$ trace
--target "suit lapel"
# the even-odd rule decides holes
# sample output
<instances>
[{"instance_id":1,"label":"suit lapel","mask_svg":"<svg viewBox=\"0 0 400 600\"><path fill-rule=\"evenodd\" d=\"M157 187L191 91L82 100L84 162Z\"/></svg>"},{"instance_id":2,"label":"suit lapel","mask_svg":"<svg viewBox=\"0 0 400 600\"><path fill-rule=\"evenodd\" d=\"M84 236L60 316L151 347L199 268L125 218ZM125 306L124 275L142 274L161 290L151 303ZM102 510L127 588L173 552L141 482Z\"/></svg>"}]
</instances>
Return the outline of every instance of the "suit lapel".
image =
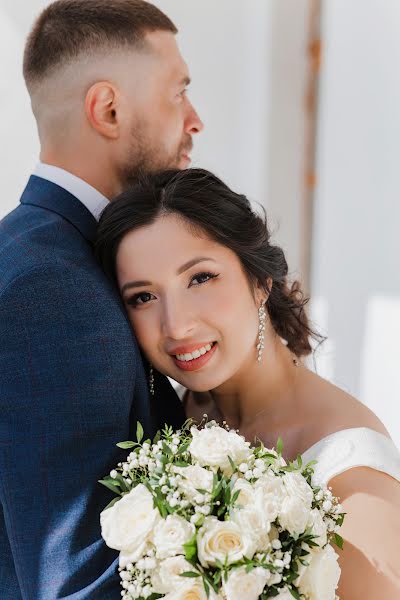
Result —
<instances>
[{"instance_id":1,"label":"suit lapel","mask_svg":"<svg viewBox=\"0 0 400 600\"><path fill-rule=\"evenodd\" d=\"M30 178L21 198L21 204L37 206L48 210L58 214L68 221L79 230L82 235L92 244L95 237L97 225L96 220L92 214L78 199L63 188L54 183L33 174Z\"/></svg>"}]
</instances>

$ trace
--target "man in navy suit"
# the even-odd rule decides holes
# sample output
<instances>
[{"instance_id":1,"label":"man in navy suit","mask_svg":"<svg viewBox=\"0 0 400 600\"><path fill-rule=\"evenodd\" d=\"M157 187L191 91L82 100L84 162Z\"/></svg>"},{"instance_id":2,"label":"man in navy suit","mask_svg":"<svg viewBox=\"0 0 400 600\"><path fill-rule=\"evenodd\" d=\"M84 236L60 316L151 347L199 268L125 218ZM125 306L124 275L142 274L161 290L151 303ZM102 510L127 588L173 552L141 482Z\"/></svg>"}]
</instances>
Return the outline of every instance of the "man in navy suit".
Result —
<instances>
[{"instance_id":1,"label":"man in navy suit","mask_svg":"<svg viewBox=\"0 0 400 600\"><path fill-rule=\"evenodd\" d=\"M156 373L155 396L149 397L147 368L143 362L117 293L94 260L92 246L98 216L109 200L122 191L142 172L169 167L185 168L189 164L193 135L203 127L187 96L188 71L175 42L176 27L159 9L141 0L58 0L40 14L28 39L24 57L24 74L41 140L40 160L24 191L19 206L0 223L0 600L113 599L120 597L116 553L105 546L100 536L99 513L113 496L97 483L121 458L115 443L131 438L138 419L149 436L165 422L179 427L184 417L180 402L166 379Z\"/></svg>"}]
</instances>

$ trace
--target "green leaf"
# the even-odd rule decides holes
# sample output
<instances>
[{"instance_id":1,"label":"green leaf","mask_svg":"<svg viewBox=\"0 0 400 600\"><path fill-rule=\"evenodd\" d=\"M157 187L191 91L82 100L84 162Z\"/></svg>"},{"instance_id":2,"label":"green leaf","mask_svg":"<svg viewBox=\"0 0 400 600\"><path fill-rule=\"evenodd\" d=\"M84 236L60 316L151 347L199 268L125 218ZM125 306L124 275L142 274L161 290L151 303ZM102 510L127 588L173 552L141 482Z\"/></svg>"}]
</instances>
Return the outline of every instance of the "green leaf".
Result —
<instances>
[{"instance_id":1,"label":"green leaf","mask_svg":"<svg viewBox=\"0 0 400 600\"><path fill-rule=\"evenodd\" d=\"M195 578L200 577L201 575L200 573L192 571L188 571L180 574L180 576L184 577Z\"/></svg>"},{"instance_id":2,"label":"green leaf","mask_svg":"<svg viewBox=\"0 0 400 600\"><path fill-rule=\"evenodd\" d=\"M168 456L172 456L172 451L170 447L164 442L163 441L162 448L163 452Z\"/></svg>"},{"instance_id":3,"label":"green leaf","mask_svg":"<svg viewBox=\"0 0 400 600\"><path fill-rule=\"evenodd\" d=\"M120 442L115 445L118 447L124 449L129 449L137 445L135 442L131 441L123 441L125 442Z\"/></svg>"},{"instance_id":4,"label":"green leaf","mask_svg":"<svg viewBox=\"0 0 400 600\"><path fill-rule=\"evenodd\" d=\"M107 510L107 509L112 507L115 503L119 501L121 499L119 496L115 498L102 510Z\"/></svg>"},{"instance_id":5,"label":"green leaf","mask_svg":"<svg viewBox=\"0 0 400 600\"><path fill-rule=\"evenodd\" d=\"M344 542L343 538L338 534L336 532L334 535L334 541L337 546L342 550L343 550L343 546Z\"/></svg>"},{"instance_id":6,"label":"green leaf","mask_svg":"<svg viewBox=\"0 0 400 600\"><path fill-rule=\"evenodd\" d=\"M118 490L119 486L117 483L111 483L110 481L106 480L98 480L98 484L99 483L103 485L111 491L120 495L119 488Z\"/></svg>"},{"instance_id":7,"label":"green leaf","mask_svg":"<svg viewBox=\"0 0 400 600\"><path fill-rule=\"evenodd\" d=\"M237 470L236 466L231 457L228 454L228 459L231 467L232 469L232 473L235 473Z\"/></svg>"},{"instance_id":8,"label":"green leaf","mask_svg":"<svg viewBox=\"0 0 400 600\"><path fill-rule=\"evenodd\" d=\"M292 596L297 600L301 600L301 596L300 595L295 589L291 587L289 590Z\"/></svg>"},{"instance_id":9,"label":"green leaf","mask_svg":"<svg viewBox=\"0 0 400 600\"><path fill-rule=\"evenodd\" d=\"M143 438L144 433L143 428L140 422L139 421L137 422L136 435L137 443L141 444L140 443Z\"/></svg>"},{"instance_id":10,"label":"green leaf","mask_svg":"<svg viewBox=\"0 0 400 600\"><path fill-rule=\"evenodd\" d=\"M240 494L240 490L241 492L240 488L239 490L236 490L233 495L231 499L231 503L232 505L235 504L235 503L238 498Z\"/></svg>"},{"instance_id":11,"label":"green leaf","mask_svg":"<svg viewBox=\"0 0 400 600\"><path fill-rule=\"evenodd\" d=\"M209 597L210 591L210 587L206 579L203 576L203 583L204 587L207 597L208 599Z\"/></svg>"},{"instance_id":12,"label":"green leaf","mask_svg":"<svg viewBox=\"0 0 400 600\"><path fill-rule=\"evenodd\" d=\"M283 441L281 437L279 437L277 441L276 448L277 453L281 456L282 455L283 447Z\"/></svg>"},{"instance_id":13,"label":"green leaf","mask_svg":"<svg viewBox=\"0 0 400 600\"><path fill-rule=\"evenodd\" d=\"M197 553L197 546L196 533L191 540L183 545L186 560L191 561L196 557Z\"/></svg>"}]
</instances>

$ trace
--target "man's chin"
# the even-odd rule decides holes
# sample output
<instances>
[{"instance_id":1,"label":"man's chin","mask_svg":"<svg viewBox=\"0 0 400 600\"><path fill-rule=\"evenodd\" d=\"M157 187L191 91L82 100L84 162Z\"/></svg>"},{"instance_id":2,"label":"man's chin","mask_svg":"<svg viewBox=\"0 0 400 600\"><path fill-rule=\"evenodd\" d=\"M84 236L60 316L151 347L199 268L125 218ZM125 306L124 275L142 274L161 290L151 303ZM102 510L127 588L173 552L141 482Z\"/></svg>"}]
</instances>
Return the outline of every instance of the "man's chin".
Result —
<instances>
[{"instance_id":1,"label":"man's chin","mask_svg":"<svg viewBox=\"0 0 400 600\"><path fill-rule=\"evenodd\" d=\"M190 156L184 154L182 155L181 155L177 168L182 170L185 169L189 168L191 163L191 159Z\"/></svg>"}]
</instances>

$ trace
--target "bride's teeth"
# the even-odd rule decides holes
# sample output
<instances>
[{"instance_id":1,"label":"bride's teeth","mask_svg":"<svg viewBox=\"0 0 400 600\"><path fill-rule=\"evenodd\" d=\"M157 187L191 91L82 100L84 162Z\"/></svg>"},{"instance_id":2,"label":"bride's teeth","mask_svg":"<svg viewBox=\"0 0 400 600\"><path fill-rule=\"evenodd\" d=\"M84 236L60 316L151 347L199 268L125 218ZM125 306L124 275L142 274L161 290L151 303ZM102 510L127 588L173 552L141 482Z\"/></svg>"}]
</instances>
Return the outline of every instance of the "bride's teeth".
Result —
<instances>
[{"instance_id":1,"label":"bride's teeth","mask_svg":"<svg viewBox=\"0 0 400 600\"><path fill-rule=\"evenodd\" d=\"M197 349L191 353L180 354L176 355L176 358L181 361L189 361L198 358L202 355L206 354L207 352L211 350L212 346L212 344L206 344L205 346Z\"/></svg>"}]
</instances>

